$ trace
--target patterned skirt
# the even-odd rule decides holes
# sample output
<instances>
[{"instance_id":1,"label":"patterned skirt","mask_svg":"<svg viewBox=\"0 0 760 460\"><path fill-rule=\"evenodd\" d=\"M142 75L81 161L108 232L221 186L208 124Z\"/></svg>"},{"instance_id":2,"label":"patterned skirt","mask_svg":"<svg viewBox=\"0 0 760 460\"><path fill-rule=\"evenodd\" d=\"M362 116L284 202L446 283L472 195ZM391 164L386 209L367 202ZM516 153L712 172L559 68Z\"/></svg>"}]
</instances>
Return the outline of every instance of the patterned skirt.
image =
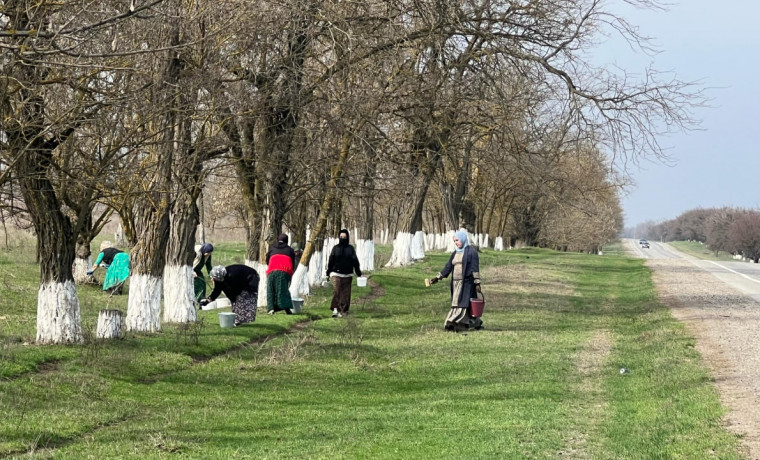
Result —
<instances>
[{"instance_id":1,"label":"patterned skirt","mask_svg":"<svg viewBox=\"0 0 760 460\"><path fill-rule=\"evenodd\" d=\"M256 318L258 298L258 292L243 291L242 293L238 295L231 307L232 312L236 314L234 322L235 326L246 323L254 322Z\"/></svg>"}]
</instances>

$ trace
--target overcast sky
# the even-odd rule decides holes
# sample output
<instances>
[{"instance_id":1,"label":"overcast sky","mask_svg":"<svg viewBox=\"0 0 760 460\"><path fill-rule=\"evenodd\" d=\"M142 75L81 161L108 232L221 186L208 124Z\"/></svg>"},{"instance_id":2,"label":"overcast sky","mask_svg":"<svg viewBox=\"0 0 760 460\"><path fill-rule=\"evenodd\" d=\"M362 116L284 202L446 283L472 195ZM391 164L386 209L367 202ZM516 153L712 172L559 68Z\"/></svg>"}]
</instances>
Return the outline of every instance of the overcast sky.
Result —
<instances>
[{"instance_id":1,"label":"overcast sky","mask_svg":"<svg viewBox=\"0 0 760 460\"><path fill-rule=\"evenodd\" d=\"M711 107L697 110L694 115L702 121L701 130L672 136L661 140L676 164L672 166L646 162L631 172L636 184L622 199L626 228L648 220L660 221L671 219L690 209L726 206L760 208L760 155L756 154L760 146L760 0L679 0L664 12L638 11L625 10L625 16L640 27L641 33L655 38L655 43L662 52L651 59L657 69L674 71L681 80L690 81L701 80L707 89ZM620 56L626 56L625 45L611 42L604 46L620 48ZM618 58L617 65L626 68L636 59ZM614 0L617 9L623 0Z\"/></svg>"}]
</instances>

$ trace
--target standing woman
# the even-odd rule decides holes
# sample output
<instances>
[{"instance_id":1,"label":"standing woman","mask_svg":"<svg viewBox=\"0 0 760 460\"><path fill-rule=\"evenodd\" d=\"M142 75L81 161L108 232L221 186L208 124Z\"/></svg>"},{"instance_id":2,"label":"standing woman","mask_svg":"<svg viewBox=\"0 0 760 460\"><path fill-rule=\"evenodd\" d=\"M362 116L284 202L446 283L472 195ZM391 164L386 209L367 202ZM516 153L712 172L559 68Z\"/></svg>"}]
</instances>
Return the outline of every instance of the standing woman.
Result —
<instances>
[{"instance_id":1,"label":"standing woman","mask_svg":"<svg viewBox=\"0 0 760 460\"><path fill-rule=\"evenodd\" d=\"M280 234L277 243L269 248L266 256L267 272L267 308L269 315L283 310L288 314L292 314L292 299L288 288L294 271L295 263L295 255L294 251L288 244L289 237L285 234Z\"/></svg>"},{"instance_id":2,"label":"standing woman","mask_svg":"<svg viewBox=\"0 0 760 460\"><path fill-rule=\"evenodd\" d=\"M358 276L362 276L359 260L353 247L349 243L349 233L347 229L342 229L339 234L339 242L332 250L328 260L327 269L327 276L331 278L334 292L331 303L332 317L341 317L349 312L353 274L354 270Z\"/></svg>"},{"instance_id":3,"label":"standing woman","mask_svg":"<svg viewBox=\"0 0 760 460\"><path fill-rule=\"evenodd\" d=\"M201 246L196 254L193 264L194 290L195 298L198 302L206 296L206 280L203 273L204 266L209 274L212 268L211 259L211 255L214 249L213 245L209 243L206 243Z\"/></svg>"},{"instance_id":4,"label":"standing woman","mask_svg":"<svg viewBox=\"0 0 760 460\"><path fill-rule=\"evenodd\" d=\"M220 265L213 267L209 274L215 287L209 297L200 301L200 305L204 306L213 301L223 292L231 302L231 311L236 314L234 322L234 326L255 321L257 310L259 275L254 269L245 265L236 264L225 267Z\"/></svg>"},{"instance_id":5,"label":"standing woman","mask_svg":"<svg viewBox=\"0 0 760 460\"><path fill-rule=\"evenodd\" d=\"M444 328L451 331L462 331L470 328L481 329L483 323L481 318L471 317L469 303L471 298L476 297L477 293L481 292L479 268L479 258L477 250L468 245L467 234L464 230L460 230L455 233L453 240L457 248L452 254L446 265L430 282L434 284L452 273L452 278L450 287L452 298L450 311L445 321Z\"/></svg>"}]
</instances>

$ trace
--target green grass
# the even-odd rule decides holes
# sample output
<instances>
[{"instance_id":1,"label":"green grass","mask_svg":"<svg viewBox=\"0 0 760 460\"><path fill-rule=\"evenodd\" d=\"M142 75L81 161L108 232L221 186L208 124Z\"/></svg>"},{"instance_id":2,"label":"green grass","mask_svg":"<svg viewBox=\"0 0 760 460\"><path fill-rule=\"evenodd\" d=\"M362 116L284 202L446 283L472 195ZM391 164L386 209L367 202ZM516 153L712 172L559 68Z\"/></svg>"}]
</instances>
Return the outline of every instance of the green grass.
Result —
<instances>
[{"instance_id":1,"label":"green grass","mask_svg":"<svg viewBox=\"0 0 760 460\"><path fill-rule=\"evenodd\" d=\"M737 439L721 426L723 412L715 389L694 348L694 340L656 299L649 270L638 260L624 258L605 248L604 257L533 249L480 253L486 305L484 331L456 334L441 330L448 303L448 282L425 288L423 281L441 269L448 256L437 253L407 269L379 269L371 275L372 290L354 287L353 314L343 319L328 318L329 291L321 288L306 300L305 315L260 315L255 324L228 330L219 328L212 312L203 312L203 323L193 329L167 325L161 334L128 336L124 340L67 347L42 347L23 343L34 336L35 267L25 254L3 254L0 259L1 298L20 292L13 303L0 305L2 352L5 379L0 382L0 455L30 458L318 458L595 458L740 458ZM86 287L80 290L85 323L93 321L105 294ZM234 260L240 245L219 247L219 260ZM310 320L307 327L283 335L296 322ZM111 301L125 308L126 295Z\"/></svg>"},{"instance_id":2,"label":"green grass","mask_svg":"<svg viewBox=\"0 0 760 460\"><path fill-rule=\"evenodd\" d=\"M720 261L729 261L734 260L732 254L721 251L719 251L717 255L705 245L696 241L672 241L667 243L682 252L700 259Z\"/></svg>"}]
</instances>

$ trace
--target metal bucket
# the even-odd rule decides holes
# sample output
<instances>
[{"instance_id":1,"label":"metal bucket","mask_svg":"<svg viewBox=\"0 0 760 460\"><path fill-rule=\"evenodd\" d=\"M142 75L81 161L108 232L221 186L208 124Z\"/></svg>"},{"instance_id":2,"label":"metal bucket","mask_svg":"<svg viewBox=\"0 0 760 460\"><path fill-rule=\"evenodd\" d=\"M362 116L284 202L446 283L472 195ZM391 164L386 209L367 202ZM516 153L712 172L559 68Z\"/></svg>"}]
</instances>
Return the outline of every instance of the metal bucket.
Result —
<instances>
[{"instance_id":1,"label":"metal bucket","mask_svg":"<svg viewBox=\"0 0 760 460\"><path fill-rule=\"evenodd\" d=\"M300 314L302 312L302 308L304 303L304 299L300 298L292 298L292 312L296 314Z\"/></svg>"},{"instance_id":2,"label":"metal bucket","mask_svg":"<svg viewBox=\"0 0 760 460\"><path fill-rule=\"evenodd\" d=\"M219 319L220 327L225 328L234 328L234 321L236 317L236 314L231 312L221 312L217 315L219 315Z\"/></svg>"}]
</instances>

